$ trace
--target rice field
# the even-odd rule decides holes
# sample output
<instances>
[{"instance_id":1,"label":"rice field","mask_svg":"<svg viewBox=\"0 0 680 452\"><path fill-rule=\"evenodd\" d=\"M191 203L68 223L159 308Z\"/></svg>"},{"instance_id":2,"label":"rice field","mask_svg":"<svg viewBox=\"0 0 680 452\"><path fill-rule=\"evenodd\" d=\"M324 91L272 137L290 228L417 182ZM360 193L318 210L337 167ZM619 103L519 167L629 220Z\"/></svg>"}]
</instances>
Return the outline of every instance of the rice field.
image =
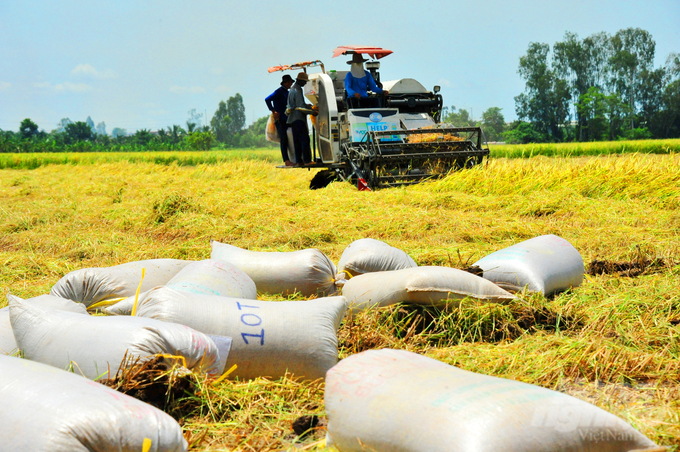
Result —
<instances>
[{"instance_id":1,"label":"rice field","mask_svg":"<svg viewBox=\"0 0 680 452\"><path fill-rule=\"evenodd\" d=\"M596 259L617 262L657 261L636 275L618 272L587 276L582 286L548 299L534 294L503 306L464 302L457 310L441 312L399 306L365 313L342 324L339 334L341 358L371 348L390 347L414 351L471 371L522 381L569 393L620 416L656 442L677 451L680 441L680 156L676 153L680 139L653 151L640 141L638 149L621 154L615 143L592 156L576 156L592 148L560 149L493 147L491 160L482 166L408 188L360 192L348 184L336 182L321 190L306 189L315 170L277 170L278 151L228 151L136 154L0 155L0 275L1 307L8 292L25 298L45 293L62 276L72 270L156 258L203 259L210 256L210 238L252 250L283 251L317 247L337 263L345 246L364 236L382 240L409 253L421 265L465 267L486 254L541 234L556 234L570 241L581 253L587 266ZM196 407L180 420L193 450L323 450L323 382L300 383L291 379L257 381L200 382ZM290 424L304 414L320 416L319 430L304 439L295 434Z\"/></svg>"},{"instance_id":2,"label":"rice field","mask_svg":"<svg viewBox=\"0 0 680 452\"><path fill-rule=\"evenodd\" d=\"M88 165L120 162L137 163L152 163L163 165L193 166L203 164L213 165L242 159L271 162L279 162L281 152L277 149L254 149L248 150L177 151L125 152L93 152L25 153L0 153L0 169L34 169L42 166L55 164L78 165ZM680 139L669 139L665 140L654 140L568 143L548 143L517 145L490 145L491 158L528 158L536 156L571 157L637 153L646 154L666 154L680 152Z\"/></svg>"},{"instance_id":3,"label":"rice field","mask_svg":"<svg viewBox=\"0 0 680 452\"><path fill-rule=\"evenodd\" d=\"M599 142L557 143L542 143L518 145L491 145L492 156L496 157L517 158L525 158L539 155L548 156L570 157L581 156L591 156L633 153L656 154L676 153L680 151L680 140L676 139L658 140L619 141Z\"/></svg>"}]
</instances>

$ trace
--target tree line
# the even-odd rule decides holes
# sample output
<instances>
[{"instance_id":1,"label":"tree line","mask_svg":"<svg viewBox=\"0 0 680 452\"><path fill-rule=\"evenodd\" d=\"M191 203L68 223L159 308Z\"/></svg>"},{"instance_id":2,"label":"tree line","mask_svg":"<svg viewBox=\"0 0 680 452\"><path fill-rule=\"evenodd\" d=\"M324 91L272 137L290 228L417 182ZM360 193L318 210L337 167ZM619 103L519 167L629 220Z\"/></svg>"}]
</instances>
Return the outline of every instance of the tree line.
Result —
<instances>
[{"instance_id":1,"label":"tree line","mask_svg":"<svg viewBox=\"0 0 680 452\"><path fill-rule=\"evenodd\" d=\"M513 143L611 140L680 137L680 54L670 54L662 67L654 68L655 49L656 45L650 33L638 28L627 28L612 35L602 32L580 39L576 33L566 32L563 40L550 47L547 43L530 43L526 54L520 58L518 72L525 83L525 91L515 97L515 108L518 120L507 125L499 108L493 107L483 112L481 120L473 120L465 109L458 110L454 107L445 110L442 116L444 121L459 126L481 126L488 141L505 141Z\"/></svg>"},{"instance_id":2,"label":"tree line","mask_svg":"<svg viewBox=\"0 0 680 452\"><path fill-rule=\"evenodd\" d=\"M37 124L29 118L24 119L20 124L18 132L0 130L0 152L81 152L207 150L214 148L239 148L270 147L274 145L265 139L265 129L268 116L259 119L249 126L245 127L246 114L242 96L238 93L225 101L220 101L209 125L200 125L202 114L197 114L195 109L190 110L185 126L175 124L155 131L141 129L131 134L121 128L114 128L110 134L106 134L106 124L102 121L95 126L90 116L84 121L72 121L68 118L63 118L54 130L48 132L41 130Z\"/></svg>"},{"instance_id":3,"label":"tree line","mask_svg":"<svg viewBox=\"0 0 680 452\"><path fill-rule=\"evenodd\" d=\"M680 137L680 56L674 53L668 56L664 65L655 69L654 64L656 43L649 32L639 28L626 28L612 35L602 32L580 39L577 34L567 32L562 41L555 43L552 48L546 43L530 43L526 55L521 57L518 71L525 83L525 92L515 97L516 111L519 120L508 137L521 141L588 141L651 138L669 138Z\"/></svg>"}]
</instances>

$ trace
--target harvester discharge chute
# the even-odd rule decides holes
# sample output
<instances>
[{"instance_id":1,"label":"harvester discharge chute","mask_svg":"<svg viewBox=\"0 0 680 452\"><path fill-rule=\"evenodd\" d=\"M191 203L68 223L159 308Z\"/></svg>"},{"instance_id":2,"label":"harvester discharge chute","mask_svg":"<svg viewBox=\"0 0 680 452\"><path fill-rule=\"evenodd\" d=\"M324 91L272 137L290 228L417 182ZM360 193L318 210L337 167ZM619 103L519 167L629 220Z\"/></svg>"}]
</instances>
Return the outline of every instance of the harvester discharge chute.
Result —
<instances>
[{"instance_id":1,"label":"harvester discharge chute","mask_svg":"<svg viewBox=\"0 0 680 452\"><path fill-rule=\"evenodd\" d=\"M370 95L367 103L357 105L355 100L347 97L344 81L349 71L326 71L319 60L271 68L269 72L298 68L305 70L311 66L321 66L321 72L309 74L309 81L304 88L304 94L318 112L313 128L314 164L306 168L326 168L312 182L311 188L319 188L336 179L350 181L361 190L413 184L426 180L444 176L451 171L471 167L482 162L483 157L490 154L480 127L455 127L440 123L443 101L437 86L431 92L417 81L409 78L381 82L379 71L380 63L376 60L391 54L390 50L374 47L345 46L335 49L333 56L357 53L375 58L364 65L379 87L388 92L386 96Z\"/></svg>"}]
</instances>

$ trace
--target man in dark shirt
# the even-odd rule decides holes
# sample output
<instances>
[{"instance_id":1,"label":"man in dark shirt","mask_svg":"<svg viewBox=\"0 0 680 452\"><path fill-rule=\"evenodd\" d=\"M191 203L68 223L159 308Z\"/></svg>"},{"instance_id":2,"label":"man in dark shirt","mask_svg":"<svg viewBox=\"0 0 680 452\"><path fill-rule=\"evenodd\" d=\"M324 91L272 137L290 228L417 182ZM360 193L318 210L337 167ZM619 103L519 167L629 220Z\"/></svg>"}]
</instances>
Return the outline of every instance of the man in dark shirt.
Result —
<instances>
[{"instance_id":1,"label":"man in dark shirt","mask_svg":"<svg viewBox=\"0 0 680 452\"><path fill-rule=\"evenodd\" d=\"M275 124L280 140L280 147L283 160L286 166L293 166L294 164L288 160L288 139L287 130L289 126L287 122L286 107L287 109L288 92L294 81L290 75L287 74L282 77L281 86L265 99L268 108L274 116Z\"/></svg>"},{"instance_id":2,"label":"man in dark shirt","mask_svg":"<svg viewBox=\"0 0 680 452\"><path fill-rule=\"evenodd\" d=\"M309 79L307 73L302 72L297 75L296 80L289 93L287 106L289 112L288 121L293 133L296 161L296 166L313 165L311 154L309 132L307 122L307 116L311 111L312 105L305 102L305 100L303 88Z\"/></svg>"}]
</instances>

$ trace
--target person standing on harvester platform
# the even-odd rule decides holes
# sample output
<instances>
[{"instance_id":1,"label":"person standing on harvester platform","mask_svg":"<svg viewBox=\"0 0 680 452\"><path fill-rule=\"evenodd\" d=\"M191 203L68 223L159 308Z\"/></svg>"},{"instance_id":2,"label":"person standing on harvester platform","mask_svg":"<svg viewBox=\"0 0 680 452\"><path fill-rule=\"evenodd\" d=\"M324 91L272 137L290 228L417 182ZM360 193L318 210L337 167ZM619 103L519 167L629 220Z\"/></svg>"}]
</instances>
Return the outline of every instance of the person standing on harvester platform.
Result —
<instances>
[{"instance_id":1,"label":"person standing on harvester platform","mask_svg":"<svg viewBox=\"0 0 680 452\"><path fill-rule=\"evenodd\" d=\"M307 122L307 115L313 105L305 103L303 89L308 80L308 76L304 71L297 75L295 83L290 90L288 96L287 108L288 117L287 122L291 126L293 134L296 160L296 166L302 166L311 164L311 154L309 132Z\"/></svg>"},{"instance_id":2,"label":"person standing on harvester platform","mask_svg":"<svg viewBox=\"0 0 680 452\"><path fill-rule=\"evenodd\" d=\"M293 78L287 74L282 77L281 86L265 99L267 106L274 116L275 124L280 140L280 147L283 160L286 167L295 165L289 161L288 152L288 138L287 131L288 127L286 111L289 91L294 82Z\"/></svg>"}]
</instances>

